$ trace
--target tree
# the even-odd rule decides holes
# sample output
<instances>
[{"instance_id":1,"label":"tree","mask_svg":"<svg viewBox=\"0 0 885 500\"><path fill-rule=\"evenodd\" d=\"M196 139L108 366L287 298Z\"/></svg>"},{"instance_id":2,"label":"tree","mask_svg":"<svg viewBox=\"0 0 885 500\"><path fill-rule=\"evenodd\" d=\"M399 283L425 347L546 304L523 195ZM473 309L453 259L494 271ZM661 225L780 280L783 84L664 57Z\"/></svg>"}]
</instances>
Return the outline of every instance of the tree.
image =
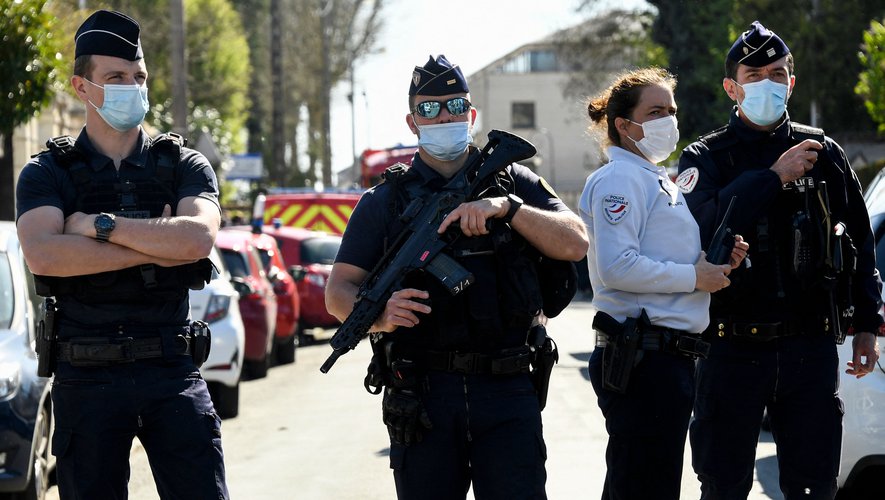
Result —
<instances>
[{"instance_id":1,"label":"tree","mask_svg":"<svg viewBox=\"0 0 885 500\"><path fill-rule=\"evenodd\" d=\"M864 43L861 51L858 55L863 69L859 76L859 81L854 91L864 99L864 105L869 115L878 126L878 133L885 133L885 26L882 21L871 21L870 29L864 32L863 37Z\"/></svg>"},{"instance_id":2,"label":"tree","mask_svg":"<svg viewBox=\"0 0 885 500\"><path fill-rule=\"evenodd\" d=\"M0 13L5 21L0 24L0 134L3 138L3 155L0 159L0 220L15 220L14 196L13 131L19 125L26 122L49 103L56 89L54 83L58 75L57 70L61 59L54 29L54 17L44 9L45 0L0 0Z\"/></svg>"}]
</instances>

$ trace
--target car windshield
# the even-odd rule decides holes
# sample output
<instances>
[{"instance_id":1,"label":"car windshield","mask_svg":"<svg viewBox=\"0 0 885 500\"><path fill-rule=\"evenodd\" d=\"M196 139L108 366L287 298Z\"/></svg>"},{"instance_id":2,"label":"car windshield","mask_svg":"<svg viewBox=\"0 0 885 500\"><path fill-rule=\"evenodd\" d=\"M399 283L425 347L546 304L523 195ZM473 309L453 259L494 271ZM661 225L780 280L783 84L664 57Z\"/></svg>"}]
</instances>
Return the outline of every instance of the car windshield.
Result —
<instances>
[{"instance_id":1,"label":"car windshield","mask_svg":"<svg viewBox=\"0 0 885 500\"><path fill-rule=\"evenodd\" d=\"M876 246L876 255L878 256L885 255L885 213L880 213L872 216L871 219L871 225L874 231ZM881 276L885 276L885 259L877 258L876 261L876 266Z\"/></svg>"},{"instance_id":2,"label":"car windshield","mask_svg":"<svg viewBox=\"0 0 885 500\"><path fill-rule=\"evenodd\" d=\"M340 238L315 238L306 240L302 244L301 254L303 265L315 263L324 264L333 264L341 242Z\"/></svg>"},{"instance_id":3,"label":"car windshield","mask_svg":"<svg viewBox=\"0 0 885 500\"><path fill-rule=\"evenodd\" d=\"M270 251L263 249L257 249L261 260L262 265L265 270L269 270L272 264L272 257Z\"/></svg>"},{"instance_id":4,"label":"car windshield","mask_svg":"<svg viewBox=\"0 0 885 500\"><path fill-rule=\"evenodd\" d=\"M238 277L243 278L249 275L248 264L242 255L238 252L231 250L222 250L221 252L226 266L232 277Z\"/></svg>"},{"instance_id":5,"label":"car windshield","mask_svg":"<svg viewBox=\"0 0 885 500\"><path fill-rule=\"evenodd\" d=\"M0 328L6 329L10 328L15 304L14 292L10 265L6 253L0 253Z\"/></svg>"}]
</instances>

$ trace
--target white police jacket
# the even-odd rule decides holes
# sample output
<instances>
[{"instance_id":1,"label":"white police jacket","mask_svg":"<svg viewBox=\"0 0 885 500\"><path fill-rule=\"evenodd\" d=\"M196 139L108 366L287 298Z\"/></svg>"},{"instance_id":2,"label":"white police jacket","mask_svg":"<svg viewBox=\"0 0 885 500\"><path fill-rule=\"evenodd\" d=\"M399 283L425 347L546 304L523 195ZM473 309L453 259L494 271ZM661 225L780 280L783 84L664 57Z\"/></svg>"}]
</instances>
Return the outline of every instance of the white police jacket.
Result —
<instances>
[{"instance_id":1,"label":"white police jacket","mask_svg":"<svg viewBox=\"0 0 885 500\"><path fill-rule=\"evenodd\" d=\"M621 322L627 317L637 317L644 308L653 325L698 333L703 331L709 323L710 293L695 290L696 276L694 266L701 252L699 229L680 191L667 175L666 170L622 148L613 146L606 151L611 161L591 174L588 178L579 202L579 211L589 233L588 267L594 294L593 305Z\"/></svg>"}]
</instances>

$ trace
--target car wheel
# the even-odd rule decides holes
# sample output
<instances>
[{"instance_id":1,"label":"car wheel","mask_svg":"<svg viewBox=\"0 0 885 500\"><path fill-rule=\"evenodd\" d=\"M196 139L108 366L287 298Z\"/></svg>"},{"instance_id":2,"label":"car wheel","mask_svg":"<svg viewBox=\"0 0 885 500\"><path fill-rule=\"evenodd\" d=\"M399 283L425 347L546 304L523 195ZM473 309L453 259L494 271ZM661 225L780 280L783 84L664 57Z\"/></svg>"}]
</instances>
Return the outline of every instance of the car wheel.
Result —
<instances>
[{"instance_id":1,"label":"car wheel","mask_svg":"<svg viewBox=\"0 0 885 500\"><path fill-rule=\"evenodd\" d=\"M245 372L244 380L251 380L265 378L267 375L269 370L271 359L271 354L266 354L262 360L248 360L244 361L243 371Z\"/></svg>"},{"instance_id":2,"label":"car wheel","mask_svg":"<svg viewBox=\"0 0 885 500\"><path fill-rule=\"evenodd\" d=\"M44 500L49 486L49 464L50 422L51 414L48 406L44 404L37 416L34 436L35 442L31 476L25 490L9 498L16 500Z\"/></svg>"},{"instance_id":3,"label":"car wheel","mask_svg":"<svg viewBox=\"0 0 885 500\"><path fill-rule=\"evenodd\" d=\"M298 335L297 332L281 343L275 345L276 365L281 365L294 363L296 359L296 352Z\"/></svg>"},{"instance_id":4,"label":"car wheel","mask_svg":"<svg viewBox=\"0 0 885 500\"><path fill-rule=\"evenodd\" d=\"M210 396L213 402L216 412L221 419L235 418L238 414L239 404L239 393L240 386L239 381L233 387L217 382L210 382L208 385Z\"/></svg>"}]
</instances>

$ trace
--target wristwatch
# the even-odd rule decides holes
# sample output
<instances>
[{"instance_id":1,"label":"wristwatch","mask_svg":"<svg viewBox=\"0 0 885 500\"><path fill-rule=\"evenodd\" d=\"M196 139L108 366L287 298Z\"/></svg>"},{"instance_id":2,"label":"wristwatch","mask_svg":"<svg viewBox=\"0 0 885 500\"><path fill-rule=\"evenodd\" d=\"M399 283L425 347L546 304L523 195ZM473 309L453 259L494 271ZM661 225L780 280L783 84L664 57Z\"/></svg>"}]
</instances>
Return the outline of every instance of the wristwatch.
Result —
<instances>
[{"instance_id":1,"label":"wristwatch","mask_svg":"<svg viewBox=\"0 0 885 500\"><path fill-rule=\"evenodd\" d=\"M100 242L106 242L109 240L110 234L115 228L115 214L101 213L95 218L94 227L96 231L96 235L95 239Z\"/></svg>"},{"instance_id":2,"label":"wristwatch","mask_svg":"<svg viewBox=\"0 0 885 500\"><path fill-rule=\"evenodd\" d=\"M515 214L523 204L523 200L519 197L512 193L507 194L507 198L510 204L509 208L502 220L506 223L510 223L512 220Z\"/></svg>"}]
</instances>

